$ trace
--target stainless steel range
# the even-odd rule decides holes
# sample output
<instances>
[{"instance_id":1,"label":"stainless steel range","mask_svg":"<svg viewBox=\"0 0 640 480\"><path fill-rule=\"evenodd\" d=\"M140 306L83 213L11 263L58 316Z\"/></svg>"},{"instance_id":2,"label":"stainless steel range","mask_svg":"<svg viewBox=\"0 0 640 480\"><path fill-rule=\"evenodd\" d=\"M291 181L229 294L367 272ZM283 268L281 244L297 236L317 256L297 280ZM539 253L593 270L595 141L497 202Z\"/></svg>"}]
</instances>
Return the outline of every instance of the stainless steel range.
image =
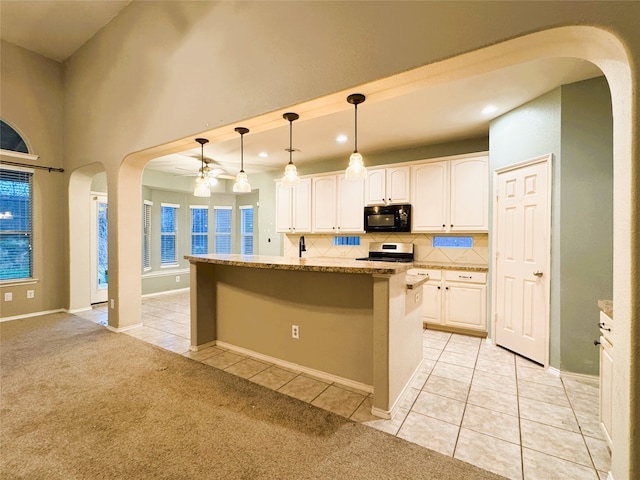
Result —
<instances>
[{"instance_id":1,"label":"stainless steel range","mask_svg":"<svg viewBox=\"0 0 640 480\"><path fill-rule=\"evenodd\" d=\"M387 243L373 242L369 244L369 257L356 258L359 260L376 261L397 262L404 262L406 263L413 262L414 258L414 244L410 243Z\"/></svg>"}]
</instances>

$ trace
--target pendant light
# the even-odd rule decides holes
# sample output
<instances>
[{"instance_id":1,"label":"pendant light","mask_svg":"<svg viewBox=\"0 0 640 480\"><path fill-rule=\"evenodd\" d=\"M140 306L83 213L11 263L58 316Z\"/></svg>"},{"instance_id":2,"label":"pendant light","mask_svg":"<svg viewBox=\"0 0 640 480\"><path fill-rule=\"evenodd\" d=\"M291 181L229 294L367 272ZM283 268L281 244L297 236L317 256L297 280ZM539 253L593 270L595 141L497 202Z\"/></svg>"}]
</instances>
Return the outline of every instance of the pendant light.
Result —
<instances>
[{"instance_id":1,"label":"pendant light","mask_svg":"<svg viewBox=\"0 0 640 480\"><path fill-rule=\"evenodd\" d=\"M352 94L347 97L348 103L353 104L355 111L355 136L354 134L355 145L354 152L350 155L349 165L345 173L345 179L365 179L367 175L366 169L364 166L362 156L358 151L357 144L357 110L358 104L363 103L366 98L364 94Z\"/></svg>"},{"instance_id":2,"label":"pendant light","mask_svg":"<svg viewBox=\"0 0 640 480\"><path fill-rule=\"evenodd\" d=\"M206 177L204 171L204 156L203 152L204 144L209 143L208 139L204 138L197 138L194 140L201 145L201 165L200 174L196 181L196 186L194 192L194 196L201 197L210 197L211 195L209 181Z\"/></svg>"},{"instance_id":3,"label":"pendant light","mask_svg":"<svg viewBox=\"0 0 640 480\"><path fill-rule=\"evenodd\" d=\"M286 150L289 152L289 162L285 168L285 172L282 181L282 186L297 187L300 183L300 179L297 174L297 170L295 166L292 161L292 154L293 150L292 143L292 123L299 118L299 115L295 113L283 113L283 118L289 121L290 125L290 142L289 149Z\"/></svg>"},{"instance_id":4,"label":"pendant light","mask_svg":"<svg viewBox=\"0 0 640 480\"><path fill-rule=\"evenodd\" d=\"M236 127L235 131L239 133L241 137L241 167L240 171L236 177L236 181L233 187L233 192L240 193L247 193L251 192L251 187L249 183L248 178L243 168L243 138L244 134L248 133L249 129L242 127Z\"/></svg>"}]
</instances>

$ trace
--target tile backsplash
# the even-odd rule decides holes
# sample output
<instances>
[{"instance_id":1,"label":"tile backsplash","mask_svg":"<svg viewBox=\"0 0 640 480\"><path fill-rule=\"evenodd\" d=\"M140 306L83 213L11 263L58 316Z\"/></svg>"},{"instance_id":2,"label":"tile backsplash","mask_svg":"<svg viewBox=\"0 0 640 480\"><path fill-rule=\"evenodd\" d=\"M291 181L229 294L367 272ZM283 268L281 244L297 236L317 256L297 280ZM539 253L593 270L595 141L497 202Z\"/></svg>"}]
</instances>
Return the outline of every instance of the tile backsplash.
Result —
<instances>
[{"instance_id":1,"label":"tile backsplash","mask_svg":"<svg viewBox=\"0 0 640 480\"><path fill-rule=\"evenodd\" d=\"M414 247L415 262L462 264L488 266L488 234L484 233L464 235L473 237L473 248L432 248L432 238L435 234L360 234L361 243L359 246L345 245L334 246L333 241L334 235L304 234L306 248L305 257L322 257L345 258L353 259L368 256L369 242L390 242L413 243ZM291 235L287 234L284 238L284 255L288 257L298 257L298 245L300 234ZM440 237L444 234L436 234Z\"/></svg>"}]
</instances>

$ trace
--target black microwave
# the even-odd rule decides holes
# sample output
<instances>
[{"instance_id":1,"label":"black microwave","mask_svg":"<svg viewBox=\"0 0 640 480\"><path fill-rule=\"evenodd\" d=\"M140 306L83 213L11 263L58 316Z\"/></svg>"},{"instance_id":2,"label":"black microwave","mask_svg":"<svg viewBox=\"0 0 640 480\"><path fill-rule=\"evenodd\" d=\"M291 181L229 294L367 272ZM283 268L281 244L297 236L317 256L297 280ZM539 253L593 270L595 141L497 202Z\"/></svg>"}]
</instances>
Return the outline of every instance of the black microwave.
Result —
<instances>
[{"instance_id":1,"label":"black microwave","mask_svg":"<svg viewBox=\"0 0 640 480\"><path fill-rule=\"evenodd\" d=\"M401 205L368 206L364 207L364 221L365 231L370 233L381 232L411 232L411 205L407 204Z\"/></svg>"}]
</instances>

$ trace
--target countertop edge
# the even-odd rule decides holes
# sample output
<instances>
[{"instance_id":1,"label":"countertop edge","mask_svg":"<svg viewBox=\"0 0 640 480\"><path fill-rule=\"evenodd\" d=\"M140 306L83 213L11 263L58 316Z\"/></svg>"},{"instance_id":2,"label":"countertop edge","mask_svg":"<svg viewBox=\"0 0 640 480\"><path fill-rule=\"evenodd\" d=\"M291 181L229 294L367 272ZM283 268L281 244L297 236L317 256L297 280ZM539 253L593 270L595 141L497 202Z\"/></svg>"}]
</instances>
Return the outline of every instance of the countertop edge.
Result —
<instances>
[{"instance_id":1,"label":"countertop edge","mask_svg":"<svg viewBox=\"0 0 640 480\"><path fill-rule=\"evenodd\" d=\"M601 311L606 314L609 318L613 319L613 300L602 299L597 301L597 304Z\"/></svg>"}]
</instances>

